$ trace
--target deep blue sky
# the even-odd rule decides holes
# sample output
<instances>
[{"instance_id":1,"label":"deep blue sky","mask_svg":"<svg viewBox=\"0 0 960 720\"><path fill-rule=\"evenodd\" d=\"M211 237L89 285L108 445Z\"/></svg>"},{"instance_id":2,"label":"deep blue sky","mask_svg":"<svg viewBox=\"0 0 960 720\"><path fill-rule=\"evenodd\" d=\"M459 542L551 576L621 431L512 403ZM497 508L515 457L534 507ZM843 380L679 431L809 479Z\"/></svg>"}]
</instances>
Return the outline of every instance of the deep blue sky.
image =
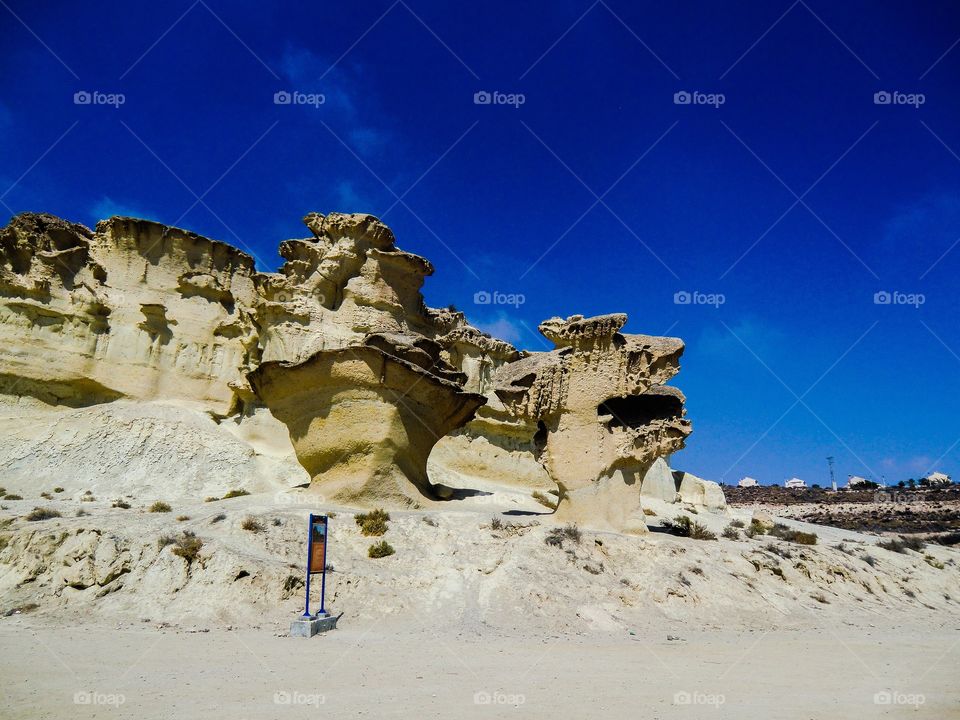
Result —
<instances>
[{"instance_id":1,"label":"deep blue sky","mask_svg":"<svg viewBox=\"0 0 960 720\"><path fill-rule=\"evenodd\" d=\"M77 3L0 0L0 212L45 211L88 224L114 213L150 217L239 245L256 255L261 269L276 269L278 241L307 234L299 221L307 211L365 211L384 217L404 249L429 257L437 269L424 288L429 305L456 304L474 322L529 349L547 348L535 326L552 315L628 312L627 332L680 335L688 344L676 383L686 392L695 434L673 464L709 478L733 482L746 474L774 483L791 476L826 483L826 456L835 455L840 479L851 473L896 481L939 469L960 478L960 244L960 8L953 2L744 2L638 3L625 0L463 3L414 0L329 3L186 1ZM324 94L320 107L273 104L275 91ZM521 107L474 104L476 91L525 94ZM877 291L925 294L921 307L874 304ZM674 104L675 92L723 93L722 107ZM521 307L474 304L474 292L523 293ZM122 107L74 104L77 91L124 94ZM924 94L923 106L874 104L878 91ZM723 293L721 306L675 304L675 292Z\"/></svg>"}]
</instances>

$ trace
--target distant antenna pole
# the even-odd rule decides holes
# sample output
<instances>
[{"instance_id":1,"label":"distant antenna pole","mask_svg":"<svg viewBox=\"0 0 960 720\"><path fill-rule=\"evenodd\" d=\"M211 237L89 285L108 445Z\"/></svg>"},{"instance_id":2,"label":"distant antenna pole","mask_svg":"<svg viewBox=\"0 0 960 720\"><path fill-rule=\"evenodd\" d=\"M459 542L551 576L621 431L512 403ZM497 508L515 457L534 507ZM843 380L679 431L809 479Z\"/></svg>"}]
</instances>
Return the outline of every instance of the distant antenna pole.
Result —
<instances>
[{"instance_id":1,"label":"distant antenna pole","mask_svg":"<svg viewBox=\"0 0 960 720\"><path fill-rule=\"evenodd\" d=\"M834 457L829 455L826 459L828 464L831 482L832 487L835 491L837 489L834 471Z\"/></svg>"}]
</instances>

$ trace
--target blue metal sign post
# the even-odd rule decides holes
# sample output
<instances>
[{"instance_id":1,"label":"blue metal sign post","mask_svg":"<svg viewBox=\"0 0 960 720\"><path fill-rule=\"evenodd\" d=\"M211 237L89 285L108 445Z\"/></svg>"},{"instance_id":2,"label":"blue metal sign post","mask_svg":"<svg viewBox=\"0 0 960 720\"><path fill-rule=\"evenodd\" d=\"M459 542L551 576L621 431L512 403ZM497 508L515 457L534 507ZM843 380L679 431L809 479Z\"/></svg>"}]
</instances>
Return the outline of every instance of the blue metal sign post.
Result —
<instances>
[{"instance_id":1,"label":"blue metal sign post","mask_svg":"<svg viewBox=\"0 0 960 720\"><path fill-rule=\"evenodd\" d=\"M311 575L317 573L321 573L321 597L318 615L326 615L325 606L326 547L328 538L329 520L328 516L310 514L308 520L308 550L306 584L305 601L305 611L302 617L307 618L315 617L309 611Z\"/></svg>"}]
</instances>

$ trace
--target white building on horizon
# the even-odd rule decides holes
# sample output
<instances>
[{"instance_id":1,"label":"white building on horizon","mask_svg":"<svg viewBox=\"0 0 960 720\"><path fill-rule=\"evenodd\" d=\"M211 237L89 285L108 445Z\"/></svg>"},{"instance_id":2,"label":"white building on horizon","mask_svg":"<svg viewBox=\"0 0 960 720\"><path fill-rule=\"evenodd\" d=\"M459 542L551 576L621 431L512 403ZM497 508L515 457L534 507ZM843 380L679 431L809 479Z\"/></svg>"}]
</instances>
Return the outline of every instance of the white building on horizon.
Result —
<instances>
[{"instance_id":1,"label":"white building on horizon","mask_svg":"<svg viewBox=\"0 0 960 720\"><path fill-rule=\"evenodd\" d=\"M848 479L847 488L853 488L860 485L870 482L868 479L858 476L852 475L848 475Z\"/></svg>"},{"instance_id":2,"label":"white building on horizon","mask_svg":"<svg viewBox=\"0 0 960 720\"><path fill-rule=\"evenodd\" d=\"M806 482L801 479L795 477L785 481L784 487L796 489L797 488L807 488Z\"/></svg>"},{"instance_id":3,"label":"white building on horizon","mask_svg":"<svg viewBox=\"0 0 960 720\"><path fill-rule=\"evenodd\" d=\"M738 487L756 487L759 485L758 481L754 478L748 476L744 476L738 483Z\"/></svg>"},{"instance_id":4,"label":"white building on horizon","mask_svg":"<svg viewBox=\"0 0 960 720\"><path fill-rule=\"evenodd\" d=\"M932 487L950 485L952 481L950 476L940 472L933 472L924 479L926 480L928 485Z\"/></svg>"}]
</instances>

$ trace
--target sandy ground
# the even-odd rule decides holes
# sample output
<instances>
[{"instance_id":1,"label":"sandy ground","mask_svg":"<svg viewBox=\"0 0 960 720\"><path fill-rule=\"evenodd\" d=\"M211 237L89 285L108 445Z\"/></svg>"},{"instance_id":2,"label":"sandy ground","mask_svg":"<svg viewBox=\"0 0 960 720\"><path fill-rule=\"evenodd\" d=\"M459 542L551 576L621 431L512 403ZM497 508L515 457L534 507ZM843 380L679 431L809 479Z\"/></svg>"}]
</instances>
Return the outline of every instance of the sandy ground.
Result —
<instances>
[{"instance_id":1,"label":"sandy ground","mask_svg":"<svg viewBox=\"0 0 960 720\"><path fill-rule=\"evenodd\" d=\"M0 621L0 672L5 698L0 714L3 718L133 717L142 719L220 717L242 718L331 717L414 718L953 718L960 717L960 691L954 681L960 631L956 623L938 627L844 622L791 630L742 630L675 628L662 623L623 634L514 639L493 631L438 635L425 623L389 617L361 625L344 616L337 631L310 639L280 637L280 626L190 633L144 626L68 626L16 616Z\"/></svg>"},{"instance_id":2,"label":"sandy ground","mask_svg":"<svg viewBox=\"0 0 960 720\"><path fill-rule=\"evenodd\" d=\"M263 493L211 503L165 495L175 507L171 514L145 511L156 495L135 498L130 509L113 508L108 495L90 502L54 498L41 504L62 510L63 517L30 523L23 517L39 500L5 501L0 517L5 545L0 551L0 610L35 607L0 618L0 718L350 718L746 718L780 719L960 718L960 689L954 680L960 649L960 549L932 545L902 554L878 547L875 535L784 520L792 528L819 533L816 546L796 545L764 535L700 541L656 531L663 520L688 511L665 503L647 502L652 533L635 537L588 530L559 546L546 542L556 523L525 495L490 488L488 494L452 502L448 511L392 512L386 537L397 553L374 561L366 553L374 538L362 536L348 508L324 506L310 492ZM333 511L329 607L343 613L338 630L313 639L287 638L288 623L301 612L303 563L306 514L318 510ZM157 539L189 530L204 541L198 557L190 564ZM692 513L691 517L719 533L735 520L749 522L748 509ZM263 526L257 533L241 528L250 516Z\"/></svg>"}]
</instances>

